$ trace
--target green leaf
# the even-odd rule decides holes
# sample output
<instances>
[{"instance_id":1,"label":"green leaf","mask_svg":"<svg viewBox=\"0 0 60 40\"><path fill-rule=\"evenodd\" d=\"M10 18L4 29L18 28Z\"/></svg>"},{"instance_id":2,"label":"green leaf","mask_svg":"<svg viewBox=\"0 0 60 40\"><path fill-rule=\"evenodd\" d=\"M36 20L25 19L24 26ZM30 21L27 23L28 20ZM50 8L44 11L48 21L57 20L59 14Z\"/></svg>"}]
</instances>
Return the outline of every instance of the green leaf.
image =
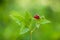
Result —
<instances>
[{"instance_id":1,"label":"green leaf","mask_svg":"<svg viewBox=\"0 0 60 40\"><path fill-rule=\"evenodd\" d=\"M49 21L45 19L46 20L41 21L41 24L46 24L51 22Z\"/></svg>"},{"instance_id":2,"label":"green leaf","mask_svg":"<svg viewBox=\"0 0 60 40\"><path fill-rule=\"evenodd\" d=\"M20 34L24 34L28 32L30 30L27 28L23 28L20 32Z\"/></svg>"},{"instance_id":3,"label":"green leaf","mask_svg":"<svg viewBox=\"0 0 60 40\"><path fill-rule=\"evenodd\" d=\"M26 27L30 27L29 26L31 19L31 15L29 13L25 13L25 15L23 16L18 13L14 11L13 11L11 15L10 13L10 17L20 26L20 34L24 34L29 31L29 28Z\"/></svg>"},{"instance_id":4,"label":"green leaf","mask_svg":"<svg viewBox=\"0 0 60 40\"><path fill-rule=\"evenodd\" d=\"M40 27L40 23L36 23L36 27L39 28Z\"/></svg>"},{"instance_id":5,"label":"green leaf","mask_svg":"<svg viewBox=\"0 0 60 40\"><path fill-rule=\"evenodd\" d=\"M12 15L10 15L11 18L19 25L20 25L20 21Z\"/></svg>"},{"instance_id":6,"label":"green leaf","mask_svg":"<svg viewBox=\"0 0 60 40\"><path fill-rule=\"evenodd\" d=\"M20 30L20 35L24 34L29 31L29 28L26 28L24 24L22 22Z\"/></svg>"},{"instance_id":7,"label":"green leaf","mask_svg":"<svg viewBox=\"0 0 60 40\"><path fill-rule=\"evenodd\" d=\"M43 16L42 16L40 22L40 24L46 24L51 22L48 20Z\"/></svg>"},{"instance_id":8,"label":"green leaf","mask_svg":"<svg viewBox=\"0 0 60 40\"><path fill-rule=\"evenodd\" d=\"M19 25L20 25L22 21L23 23L25 19L24 18L22 15L15 11L14 11L12 13L11 11L10 17Z\"/></svg>"},{"instance_id":9,"label":"green leaf","mask_svg":"<svg viewBox=\"0 0 60 40\"><path fill-rule=\"evenodd\" d=\"M28 26L28 28L32 20L32 16L29 12L25 12L25 16L24 14L25 20L24 21L26 26Z\"/></svg>"}]
</instances>

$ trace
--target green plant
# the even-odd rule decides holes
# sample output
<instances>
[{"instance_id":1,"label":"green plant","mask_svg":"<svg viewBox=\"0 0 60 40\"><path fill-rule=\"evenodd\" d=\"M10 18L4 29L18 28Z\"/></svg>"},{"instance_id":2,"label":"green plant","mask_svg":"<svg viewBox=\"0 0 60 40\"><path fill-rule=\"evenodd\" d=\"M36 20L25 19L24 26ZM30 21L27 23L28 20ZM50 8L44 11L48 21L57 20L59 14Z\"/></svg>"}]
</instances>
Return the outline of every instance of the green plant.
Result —
<instances>
[{"instance_id":1,"label":"green plant","mask_svg":"<svg viewBox=\"0 0 60 40\"><path fill-rule=\"evenodd\" d=\"M50 23L51 22L47 20L44 16L40 16L39 14L35 14L35 16L31 16L33 15L29 12L25 12L23 16L21 12L20 14L14 11L14 12L10 14L10 16L16 23L17 24L20 26L19 34L22 35L28 32L30 32L30 40L32 40L32 33L37 29L39 29L41 23L42 24Z\"/></svg>"}]
</instances>

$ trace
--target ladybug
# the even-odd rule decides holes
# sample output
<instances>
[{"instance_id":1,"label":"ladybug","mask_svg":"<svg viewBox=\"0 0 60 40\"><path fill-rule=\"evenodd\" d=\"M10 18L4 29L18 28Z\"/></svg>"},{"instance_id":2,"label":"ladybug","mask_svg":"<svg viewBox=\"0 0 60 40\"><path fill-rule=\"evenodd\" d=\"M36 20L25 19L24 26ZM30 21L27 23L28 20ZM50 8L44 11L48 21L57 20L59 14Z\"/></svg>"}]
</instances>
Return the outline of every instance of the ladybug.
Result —
<instances>
[{"instance_id":1,"label":"ladybug","mask_svg":"<svg viewBox=\"0 0 60 40\"><path fill-rule=\"evenodd\" d=\"M34 18L36 19L40 19L39 15L35 15Z\"/></svg>"}]
</instances>

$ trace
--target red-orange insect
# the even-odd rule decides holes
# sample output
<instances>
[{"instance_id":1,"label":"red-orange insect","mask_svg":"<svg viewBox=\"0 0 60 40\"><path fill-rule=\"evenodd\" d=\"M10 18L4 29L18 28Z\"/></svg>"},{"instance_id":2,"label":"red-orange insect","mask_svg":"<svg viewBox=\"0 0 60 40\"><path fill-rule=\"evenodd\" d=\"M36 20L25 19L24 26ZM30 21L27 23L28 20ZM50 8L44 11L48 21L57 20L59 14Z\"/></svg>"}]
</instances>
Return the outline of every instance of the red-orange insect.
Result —
<instances>
[{"instance_id":1,"label":"red-orange insect","mask_svg":"<svg viewBox=\"0 0 60 40\"><path fill-rule=\"evenodd\" d=\"M34 18L36 19L40 19L39 15L35 15Z\"/></svg>"}]
</instances>

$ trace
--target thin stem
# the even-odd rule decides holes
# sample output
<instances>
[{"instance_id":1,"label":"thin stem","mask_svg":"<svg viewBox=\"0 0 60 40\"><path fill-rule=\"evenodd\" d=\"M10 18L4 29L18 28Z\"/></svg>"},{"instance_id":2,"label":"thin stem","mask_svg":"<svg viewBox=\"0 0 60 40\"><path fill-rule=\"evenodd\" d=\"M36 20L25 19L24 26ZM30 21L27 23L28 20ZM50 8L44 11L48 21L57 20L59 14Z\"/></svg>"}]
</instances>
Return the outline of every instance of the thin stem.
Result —
<instances>
[{"instance_id":1,"label":"thin stem","mask_svg":"<svg viewBox=\"0 0 60 40\"><path fill-rule=\"evenodd\" d=\"M32 31L30 31L30 40L32 40Z\"/></svg>"},{"instance_id":2,"label":"thin stem","mask_svg":"<svg viewBox=\"0 0 60 40\"><path fill-rule=\"evenodd\" d=\"M32 40L32 34L35 30L37 28L34 28L34 29L30 31L30 40Z\"/></svg>"}]
</instances>

